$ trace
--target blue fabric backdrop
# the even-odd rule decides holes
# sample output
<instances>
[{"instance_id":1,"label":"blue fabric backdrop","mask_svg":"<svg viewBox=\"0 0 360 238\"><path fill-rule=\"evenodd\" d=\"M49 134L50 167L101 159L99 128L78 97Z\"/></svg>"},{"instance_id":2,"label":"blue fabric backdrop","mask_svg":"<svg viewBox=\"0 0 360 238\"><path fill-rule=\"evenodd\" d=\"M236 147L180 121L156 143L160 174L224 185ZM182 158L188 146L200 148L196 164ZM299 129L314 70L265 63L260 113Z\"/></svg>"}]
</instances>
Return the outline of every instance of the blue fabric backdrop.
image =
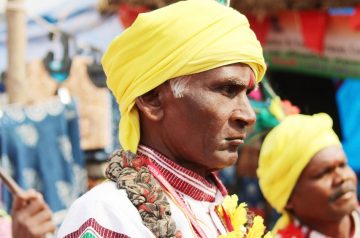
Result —
<instances>
[{"instance_id":1,"label":"blue fabric backdrop","mask_svg":"<svg viewBox=\"0 0 360 238\"><path fill-rule=\"evenodd\" d=\"M78 122L78 117L75 102L65 105L57 98L41 104L25 107L13 106L8 106L0 111L0 143L1 167L5 169L19 184L24 189L34 188L42 193L52 211L61 213L79 196L86 190L86 175L83 156L80 146L80 138ZM4 187L3 199L8 210L11 203L11 197Z\"/></svg>"}]
</instances>

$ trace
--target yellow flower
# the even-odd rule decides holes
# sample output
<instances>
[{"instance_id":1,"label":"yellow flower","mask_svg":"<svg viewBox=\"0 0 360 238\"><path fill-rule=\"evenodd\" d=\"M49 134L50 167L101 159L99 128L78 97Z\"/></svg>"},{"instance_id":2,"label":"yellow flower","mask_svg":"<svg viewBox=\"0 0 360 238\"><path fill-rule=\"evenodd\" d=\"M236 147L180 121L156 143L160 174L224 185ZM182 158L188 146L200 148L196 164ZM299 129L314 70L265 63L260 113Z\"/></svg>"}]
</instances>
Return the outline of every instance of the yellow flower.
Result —
<instances>
[{"instance_id":1,"label":"yellow flower","mask_svg":"<svg viewBox=\"0 0 360 238\"><path fill-rule=\"evenodd\" d=\"M263 223L263 218L259 216L255 216L252 227L250 228L248 233L247 238L258 238L262 237L263 233L264 233L265 227Z\"/></svg>"},{"instance_id":2,"label":"yellow flower","mask_svg":"<svg viewBox=\"0 0 360 238\"><path fill-rule=\"evenodd\" d=\"M239 231L234 231L230 232L225 235L221 235L217 238L242 238L244 237L244 233L243 233Z\"/></svg>"},{"instance_id":3,"label":"yellow flower","mask_svg":"<svg viewBox=\"0 0 360 238\"><path fill-rule=\"evenodd\" d=\"M268 231L264 237L265 238L273 238L272 234L269 230L269 233Z\"/></svg>"},{"instance_id":4,"label":"yellow flower","mask_svg":"<svg viewBox=\"0 0 360 238\"><path fill-rule=\"evenodd\" d=\"M282 106L280 97L276 96L271 101L269 108L270 112L276 117L276 119L280 120L284 119L285 115L284 111Z\"/></svg>"},{"instance_id":5,"label":"yellow flower","mask_svg":"<svg viewBox=\"0 0 360 238\"><path fill-rule=\"evenodd\" d=\"M237 207L238 202L238 198L236 194L230 196L226 195L223 201L222 206L228 215L231 217L231 216L235 211ZM217 209L220 215L220 216L224 216L221 206L218 206Z\"/></svg>"},{"instance_id":6,"label":"yellow flower","mask_svg":"<svg viewBox=\"0 0 360 238\"><path fill-rule=\"evenodd\" d=\"M250 221L247 221L247 207L246 203L242 203L239 205L237 205L238 201L238 197L235 195L225 197L222 204L216 207L218 213L223 220L226 215L230 218L231 225L234 230L224 235L220 235L219 238L245 238L243 237L250 238L272 238L272 235L269 231L264 237L263 235L265 228L263 222L263 218L259 216L255 216L254 220L252 222L252 226L247 232L247 228L244 226Z\"/></svg>"},{"instance_id":7,"label":"yellow flower","mask_svg":"<svg viewBox=\"0 0 360 238\"><path fill-rule=\"evenodd\" d=\"M247 216L246 203L241 203L236 209L234 213L232 215L231 213L231 218L232 224L234 228L234 230L239 230L245 227L244 226L244 225L247 221Z\"/></svg>"}]
</instances>

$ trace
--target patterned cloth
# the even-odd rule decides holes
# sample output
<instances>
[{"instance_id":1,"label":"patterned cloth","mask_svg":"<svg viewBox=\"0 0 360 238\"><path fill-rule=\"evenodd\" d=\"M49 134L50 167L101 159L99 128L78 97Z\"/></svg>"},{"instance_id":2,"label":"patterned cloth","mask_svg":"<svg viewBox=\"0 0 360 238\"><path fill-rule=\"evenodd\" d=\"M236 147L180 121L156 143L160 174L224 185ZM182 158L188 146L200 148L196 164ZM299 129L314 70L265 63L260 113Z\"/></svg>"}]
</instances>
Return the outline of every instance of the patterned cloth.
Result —
<instances>
[{"instance_id":1,"label":"patterned cloth","mask_svg":"<svg viewBox=\"0 0 360 238\"><path fill-rule=\"evenodd\" d=\"M148 166L151 162L147 157L134 154L130 151L118 150L113 153L110 159L110 162L106 171L106 176L117 184L117 189L125 189L128 197L134 206L137 208L145 226L157 237L162 238L176 238L176 229L175 224L171 217L171 210L164 191L159 182L154 177L150 171Z\"/></svg>"},{"instance_id":2,"label":"patterned cloth","mask_svg":"<svg viewBox=\"0 0 360 238\"><path fill-rule=\"evenodd\" d=\"M312 230L308 227L302 224L297 220L293 220L286 228L279 230L276 236L276 238L332 238L313 230ZM359 210L352 212L351 216L353 224L354 224L353 231L351 238L356 238L360 237L360 214Z\"/></svg>"},{"instance_id":3,"label":"patterned cloth","mask_svg":"<svg viewBox=\"0 0 360 238\"><path fill-rule=\"evenodd\" d=\"M135 238L140 237L145 238L150 237L154 237L153 233L144 225L138 210L131 202L128 197L126 190L122 189L117 189L115 183L111 181L107 181L95 187L76 201L71 208L58 232L57 237L130 237ZM139 146L138 151L138 155L147 157L161 172L195 216L200 226L204 231L207 237L212 238L226 233L225 229L215 211L215 205L219 204L223 199L224 188L218 178L214 175L213 182L209 182L197 174L174 163L161 154L146 146ZM183 212L167 194L167 200L170 205L172 219L175 221L177 230L181 231L183 238L196 237L189 221L185 216Z\"/></svg>"},{"instance_id":4,"label":"patterned cloth","mask_svg":"<svg viewBox=\"0 0 360 238\"><path fill-rule=\"evenodd\" d=\"M86 179L86 175L83 158L80 148L78 118L75 103L65 105L57 98L44 103L23 107L13 105L5 107L1 112L0 119L0 143L1 167L7 171L19 184L24 189L34 188L42 193L46 202L55 213L55 220L61 220L61 215L63 210L69 207L71 203L85 191ZM3 198L6 204L8 210L11 203L11 197L4 187Z\"/></svg>"}]
</instances>

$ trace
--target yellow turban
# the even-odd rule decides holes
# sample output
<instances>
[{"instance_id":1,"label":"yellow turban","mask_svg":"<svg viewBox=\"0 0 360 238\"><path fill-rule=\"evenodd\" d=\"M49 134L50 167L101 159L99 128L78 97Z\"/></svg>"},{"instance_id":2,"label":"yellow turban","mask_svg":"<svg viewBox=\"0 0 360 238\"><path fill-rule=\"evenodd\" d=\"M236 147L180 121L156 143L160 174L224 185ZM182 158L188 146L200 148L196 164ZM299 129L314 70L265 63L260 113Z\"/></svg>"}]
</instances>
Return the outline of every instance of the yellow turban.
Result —
<instances>
[{"instance_id":1,"label":"yellow turban","mask_svg":"<svg viewBox=\"0 0 360 238\"><path fill-rule=\"evenodd\" d=\"M107 77L107 84L116 98L120 108L121 118L119 127L120 133L120 141L124 149L136 152L140 137L139 115L135 105L136 98L155 88L171 78L202 72L225 65L242 62L250 66L254 72L257 83L261 80L266 70L261 47L245 16L231 8L223 6L212 0L190 0L178 2L148 13L140 14L133 25L112 41L102 60L103 67Z\"/></svg>"},{"instance_id":2,"label":"yellow turban","mask_svg":"<svg viewBox=\"0 0 360 238\"><path fill-rule=\"evenodd\" d=\"M290 221L290 217L284 209L301 173L314 155L321 150L332 145L341 145L339 140L332 128L332 120L326 113L320 113L312 116L297 114L299 115L292 115L287 117L266 136L261 148L257 173L261 190L264 196L267 200L278 212L283 214L275 226L274 232L285 227Z\"/></svg>"}]
</instances>

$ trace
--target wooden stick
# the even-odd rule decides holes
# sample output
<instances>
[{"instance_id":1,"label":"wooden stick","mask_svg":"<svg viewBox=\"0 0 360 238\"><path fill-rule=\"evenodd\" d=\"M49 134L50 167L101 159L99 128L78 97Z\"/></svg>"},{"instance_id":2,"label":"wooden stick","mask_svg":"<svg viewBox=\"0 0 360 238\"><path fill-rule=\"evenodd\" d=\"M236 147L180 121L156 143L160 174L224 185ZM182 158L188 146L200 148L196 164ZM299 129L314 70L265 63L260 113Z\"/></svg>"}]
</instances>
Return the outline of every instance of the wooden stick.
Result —
<instances>
[{"instance_id":1,"label":"wooden stick","mask_svg":"<svg viewBox=\"0 0 360 238\"><path fill-rule=\"evenodd\" d=\"M10 103L15 103L24 104L29 101L28 85L29 81L27 80L26 65L26 51L27 41L26 22L27 16L25 10L25 0L8 0L7 3L6 17L7 21L7 60L8 58L7 71L5 81L5 83Z\"/></svg>"},{"instance_id":2,"label":"wooden stick","mask_svg":"<svg viewBox=\"0 0 360 238\"><path fill-rule=\"evenodd\" d=\"M19 194L23 193L23 189L8 175L0 168L0 177L1 179L8 188L12 195L14 196L21 195Z\"/></svg>"}]
</instances>

